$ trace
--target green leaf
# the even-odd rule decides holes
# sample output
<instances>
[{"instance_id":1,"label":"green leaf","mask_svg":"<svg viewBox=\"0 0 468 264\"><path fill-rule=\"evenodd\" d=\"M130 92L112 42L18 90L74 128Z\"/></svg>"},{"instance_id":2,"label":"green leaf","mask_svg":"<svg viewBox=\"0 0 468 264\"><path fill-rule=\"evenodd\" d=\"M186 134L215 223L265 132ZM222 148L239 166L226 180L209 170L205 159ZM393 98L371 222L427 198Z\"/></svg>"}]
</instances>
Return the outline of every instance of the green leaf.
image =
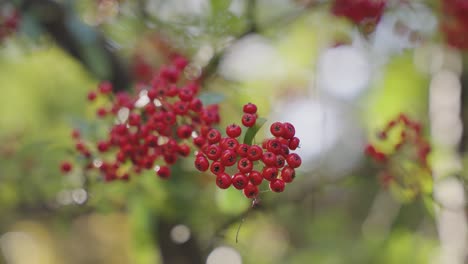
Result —
<instances>
[{"instance_id":1,"label":"green leaf","mask_svg":"<svg viewBox=\"0 0 468 264\"><path fill-rule=\"evenodd\" d=\"M199 98L202 102L204 106L205 105L217 104L223 101L224 101L225 97L223 94L214 92L203 92L199 97Z\"/></svg>"},{"instance_id":2,"label":"green leaf","mask_svg":"<svg viewBox=\"0 0 468 264\"><path fill-rule=\"evenodd\" d=\"M253 126L247 129L246 134L245 134L243 143L246 144L251 145L255 136L258 132L260 128L264 125L267 120L268 119L262 118L261 117L256 120L256 124Z\"/></svg>"}]
</instances>

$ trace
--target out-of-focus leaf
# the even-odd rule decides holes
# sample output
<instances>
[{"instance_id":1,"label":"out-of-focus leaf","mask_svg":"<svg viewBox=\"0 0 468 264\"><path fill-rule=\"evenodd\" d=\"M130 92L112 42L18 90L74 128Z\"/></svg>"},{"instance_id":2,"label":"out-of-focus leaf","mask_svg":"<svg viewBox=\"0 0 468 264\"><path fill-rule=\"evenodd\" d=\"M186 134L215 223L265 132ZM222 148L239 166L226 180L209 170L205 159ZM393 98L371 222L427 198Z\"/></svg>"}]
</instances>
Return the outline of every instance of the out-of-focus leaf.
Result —
<instances>
[{"instance_id":1,"label":"out-of-focus leaf","mask_svg":"<svg viewBox=\"0 0 468 264\"><path fill-rule=\"evenodd\" d=\"M251 145L255 136L259 130L265 123L268 120L264 118L258 118L255 125L247 129L246 133L245 134L243 143L246 144Z\"/></svg>"},{"instance_id":2,"label":"out-of-focus leaf","mask_svg":"<svg viewBox=\"0 0 468 264\"><path fill-rule=\"evenodd\" d=\"M223 94L214 92L203 92L199 97L199 98L205 106L206 105L217 104L223 101L224 101L225 97Z\"/></svg>"},{"instance_id":3,"label":"out-of-focus leaf","mask_svg":"<svg viewBox=\"0 0 468 264\"><path fill-rule=\"evenodd\" d=\"M27 13L26 13L22 15L21 20L20 27L20 31L23 32L29 37L34 40L38 40L42 32L42 30L36 19L32 16Z\"/></svg>"},{"instance_id":4,"label":"out-of-focus leaf","mask_svg":"<svg viewBox=\"0 0 468 264\"><path fill-rule=\"evenodd\" d=\"M219 209L223 212L227 214L235 215L240 213L244 211L248 208L249 204L249 200L244 197L241 191L237 190L234 188L230 188L225 190L217 189L216 196L216 202Z\"/></svg>"}]
</instances>

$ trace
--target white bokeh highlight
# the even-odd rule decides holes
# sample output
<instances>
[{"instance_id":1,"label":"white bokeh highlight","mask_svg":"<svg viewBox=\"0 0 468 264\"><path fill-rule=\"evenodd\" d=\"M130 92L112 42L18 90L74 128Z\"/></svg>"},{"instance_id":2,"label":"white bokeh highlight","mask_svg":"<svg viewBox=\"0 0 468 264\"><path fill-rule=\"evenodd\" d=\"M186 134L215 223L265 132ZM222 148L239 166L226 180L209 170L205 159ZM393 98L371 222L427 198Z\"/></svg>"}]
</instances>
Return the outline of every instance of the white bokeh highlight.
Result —
<instances>
[{"instance_id":1,"label":"white bokeh highlight","mask_svg":"<svg viewBox=\"0 0 468 264\"><path fill-rule=\"evenodd\" d=\"M242 259L239 253L234 249L230 247L225 246L221 246L216 248L209 254L207 259L206 264L242 264Z\"/></svg>"}]
</instances>

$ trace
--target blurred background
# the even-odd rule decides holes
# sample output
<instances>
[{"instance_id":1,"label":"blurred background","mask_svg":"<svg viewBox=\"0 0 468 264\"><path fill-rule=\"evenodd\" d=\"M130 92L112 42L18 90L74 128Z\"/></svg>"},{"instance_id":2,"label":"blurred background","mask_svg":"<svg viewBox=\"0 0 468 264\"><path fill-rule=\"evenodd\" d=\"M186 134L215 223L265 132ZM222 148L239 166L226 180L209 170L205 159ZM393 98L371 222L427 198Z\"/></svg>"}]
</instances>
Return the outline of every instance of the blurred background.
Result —
<instances>
[{"instance_id":1,"label":"blurred background","mask_svg":"<svg viewBox=\"0 0 468 264\"><path fill-rule=\"evenodd\" d=\"M16 264L93 263L223 263L227 264L254 263L263 264L286 263L400 263L466 263L467 237L466 207L468 96L468 5L462 0L405 1L401 0L147 0L17 0L0 2L0 263ZM250 101L258 105L260 115L268 119L266 127L276 120L292 122L302 143L299 150L303 163L294 182L282 193L261 192L259 206L252 208L252 202L235 189L223 190L216 188L213 176L194 170L192 158L177 164L169 181L158 179L151 170L125 182L90 181L78 165L66 176L59 171L60 162L66 159L78 164L71 132L75 127L94 140L105 135L110 127L95 117L97 105L88 103L85 95L103 80L109 80L120 90L132 91L138 83L150 80L154 71L165 62L169 51L177 51L191 60L185 75L205 76L202 91L209 92L211 101L220 103L221 127L240 120L242 105ZM379 141L379 131L402 113L420 124L423 136L432 145L428 160L430 171L399 170L390 178L384 176L388 169L365 156L364 149L369 142L391 154L393 143ZM408 164L414 156L396 155L397 164ZM259 143L269 129L262 129L257 136Z\"/></svg>"}]
</instances>

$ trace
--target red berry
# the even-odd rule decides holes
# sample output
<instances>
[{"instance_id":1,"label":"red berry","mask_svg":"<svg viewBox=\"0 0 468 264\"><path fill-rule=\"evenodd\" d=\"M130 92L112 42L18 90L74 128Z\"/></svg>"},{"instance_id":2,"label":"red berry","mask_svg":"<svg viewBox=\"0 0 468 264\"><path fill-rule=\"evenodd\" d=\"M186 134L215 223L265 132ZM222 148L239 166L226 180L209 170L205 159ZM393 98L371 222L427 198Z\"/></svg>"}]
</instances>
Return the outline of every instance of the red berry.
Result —
<instances>
[{"instance_id":1,"label":"red berry","mask_svg":"<svg viewBox=\"0 0 468 264\"><path fill-rule=\"evenodd\" d=\"M178 101L174 103L173 108L174 113L181 116L187 114L187 113L189 110L189 104L186 102L180 101Z\"/></svg>"},{"instance_id":2,"label":"red berry","mask_svg":"<svg viewBox=\"0 0 468 264\"><path fill-rule=\"evenodd\" d=\"M248 183L246 187L243 190L244 195L248 198L254 198L258 195L259 191L257 186L251 183Z\"/></svg>"},{"instance_id":3,"label":"red berry","mask_svg":"<svg viewBox=\"0 0 468 264\"><path fill-rule=\"evenodd\" d=\"M283 124L284 123L279 122L275 122L270 126L270 130L271 134L275 136L275 137L279 137L283 136L284 132L285 132L285 128Z\"/></svg>"},{"instance_id":4,"label":"red berry","mask_svg":"<svg viewBox=\"0 0 468 264\"><path fill-rule=\"evenodd\" d=\"M216 161L212 163L210 167L210 170L213 174L218 175L221 173L223 173L225 170L225 168L223 164L219 161Z\"/></svg>"},{"instance_id":5,"label":"red berry","mask_svg":"<svg viewBox=\"0 0 468 264\"><path fill-rule=\"evenodd\" d=\"M203 136L199 136L193 139L193 143L198 147L200 148L204 145L206 144L206 140Z\"/></svg>"},{"instance_id":6,"label":"red berry","mask_svg":"<svg viewBox=\"0 0 468 264\"><path fill-rule=\"evenodd\" d=\"M239 156L243 157L247 157L248 155L248 153L250 146L246 144L239 144L237 147L236 151Z\"/></svg>"},{"instance_id":7,"label":"red berry","mask_svg":"<svg viewBox=\"0 0 468 264\"><path fill-rule=\"evenodd\" d=\"M365 149L365 153L368 155L373 156L376 152L376 150L374 146L370 144L366 145Z\"/></svg>"},{"instance_id":8,"label":"red berry","mask_svg":"<svg viewBox=\"0 0 468 264\"><path fill-rule=\"evenodd\" d=\"M94 101L96 99L97 95L95 91L90 91L89 93L88 91L87 98L89 101Z\"/></svg>"},{"instance_id":9,"label":"red berry","mask_svg":"<svg viewBox=\"0 0 468 264\"><path fill-rule=\"evenodd\" d=\"M381 152L377 151L371 156L375 159L374 160L378 162L382 162L382 163L386 161L387 159L387 158L386 154L385 154Z\"/></svg>"},{"instance_id":10,"label":"red berry","mask_svg":"<svg viewBox=\"0 0 468 264\"><path fill-rule=\"evenodd\" d=\"M203 172L207 170L209 166L209 163L206 157L204 156L200 156L195 159L195 166L197 169L198 170Z\"/></svg>"},{"instance_id":11,"label":"red berry","mask_svg":"<svg viewBox=\"0 0 468 264\"><path fill-rule=\"evenodd\" d=\"M295 137L294 137L289 140L289 144L288 145L289 149L293 150L297 149L298 145L299 147L300 142L299 138Z\"/></svg>"},{"instance_id":12,"label":"red berry","mask_svg":"<svg viewBox=\"0 0 468 264\"><path fill-rule=\"evenodd\" d=\"M267 147L266 149L271 152L278 155L279 154L281 154L282 150L282 145L280 141L281 140L275 139L269 139L267 143Z\"/></svg>"},{"instance_id":13,"label":"red berry","mask_svg":"<svg viewBox=\"0 0 468 264\"><path fill-rule=\"evenodd\" d=\"M71 134L73 139L79 139L81 135L80 136L80 131L76 129L74 129Z\"/></svg>"},{"instance_id":14,"label":"red berry","mask_svg":"<svg viewBox=\"0 0 468 264\"><path fill-rule=\"evenodd\" d=\"M186 144L182 144L178 145L178 152L181 156L186 157L190 155L190 147Z\"/></svg>"},{"instance_id":15,"label":"red berry","mask_svg":"<svg viewBox=\"0 0 468 264\"><path fill-rule=\"evenodd\" d=\"M262 158L263 163L267 166L275 166L276 164L277 158L275 154L271 152L264 152Z\"/></svg>"},{"instance_id":16,"label":"red berry","mask_svg":"<svg viewBox=\"0 0 468 264\"><path fill-rule=\"evenodd\" d=\"M96 111L98 117L102 118L106 116L107 114L107 110L105 108L101 107L97 109L97 113Z\"/></svg>"},{"instance_id":17,"label":"red berry","mask_svg":"<svg viewBox=\"0 0 468 264\"><path fill-rule=\"evenodd\" d=\"M276 158L276 162L274 166L278 167L276 168L280 168L284 167L285 163L285 158L281 155L277 155Z\"/></svg>"},{"instance_id":18,"label":"red berry","mask_svg":"<svg viewBox=\"0 0 468 264\"><path fill-rule=\"evenodd\" d=\"M261 173L257 171L253 170L249 173L249 179L252 184L256 185L260 185L262 183L263 179L263 177Z\"/></svg>"},{"instance_id":19,"label":"red berry","mask_svg":"<svg viewBox=\"0 0 468 264\"><path fill-rule=\"evenodd\" d=\"M239 190L245 188L249 182L249 180L247 176L242 173L237 173L233 176L232 181L232 183L235 188Z\"/></svg>"},{"instance_id":20,"label":"red berry","mask_svg":"<svg viewBox=\"0 0 468 264\"><path fill-rule=\"evenodd\" d=\"M237 153L232 150L228 149L228 150L223 151L221 155L221 163L225 166L231 166L235 164L237 160Z\"/></svg>"},{"instance_id":21,"label":"red berry","mask_svg":"<svg viewBox=\"0 0 468 264\"><path fill-rule=\"evenodd\" d=\"M242 131L241 127L235 124L232 124L226 127L226 133L229 137L234 138L236 138L240 136Z\"/></svg>"},{"instance_id":22,"label":"red berry","mask_svg":"<svg viewBox=\"0 0 468 264\"><path fill-rule=\"evenodd\" d=\"M285 188L285 182L283 180L279 179L274 179L276 180L271 181L269 185L271 191L272 190L274 192L283 192Z\"/></svg>"},{"instance_id":23,"label":"red berry","mask_svg":"<svg viewBox=\"0 0 468 264\"><path fill-rule=\"evenodd\" d=\"M278 175L278 169L275 167L264 167L262 171L262 174L263 178L269 181L275 180Z\"/></svg>"},{"instance_id":24,"label":"red berry","mask_svg":"<svg viewBox=\"0 0 468 264\"><path fill-rule=\"evenodd\" d=\"M238 170L242 173L246 173L250 172L253 168L253 163L247 158L241 158L238 162L238 166L237 164Z\"/></svg>"},{"instance_id":25,"label":"red berry","mask_svg":"<svg viewBox=\"0 0 468 264\"><path fill-rule=\"evenodd\" d=\"M192 127L186 124L182 125L177 128L177 136L182 139L186 139L190 137L192 133Z\"/></svg>"},{"instance_id":26,"label":"red berry","mask_svg":"<svg viewBox=\"0 0 468 264\"><path fill-rule=\"evenodd\" d=\"M286 183L288 183L292 182L295 177L295 170L292 168L288 166L287 166L283 168L281 172L281 176L282 180Z\"/></svg>"},{"instance_id":27,"label":"red berry","mask_svg":"<svg viewBox=\"0 0 468 264\"><path fill-rule=\"evenodd\" d=\"M178 94L179 98L183 101L187 101L188 102L192 100L194 96L194 91L192 89L184 88L182 89L180 89Z\"/></svg>"},{"instance_id":28,"label":"red berry","mask_svg":"<svg viewBox=\"0 0 468 264\"><path fill-rule=\"evenodd\" d=\"M101 152L105 152L109 149L109 145L108 143L104 141L100 141L99 143L98 141L97 147L100 153Z\"/></svg>"},{"instance_id":29,"label":"red berry","mask_svg":"<svg viewBox=\"0 0 468 264\"><path fill-rule=\"evenodd\" d=\"M251 145L248 151L247 158L252 161L256 161L261 159L263 154L263 152L261 148L257 145Z\"/></svg>"},{"instance_id":30,"label":"red berry","mask_svg":"<svg viewBox=\"0 0 468 264\"><path fill-rule=\"evenodd\" d=\"M237 140L234 138L223 138L221 141L221 147L223 150L228 149L232 149L230 150L236 151L239 144Z\"/></svg>"},{"instance_id":31,"label":"red berry","mask_svg":"<svg viewBox=\"0 0 468 264\"><path fill-rule=\"evenodd\" d=\"M110 82L106 81L102 82L101 82L98 87L99 92L103 94L107 94L111 92L112 90L112 84Z\"/></svg>"},{"instance_id":32,"label":"red berry","mask_svg":"<svg viewBox=\"0 0 468 264\"><path fill-rule=\"evenodd\" d=\"M209 159L214 161L219 159L222 153L222 149L218 145L212 144L214 145L209 145L206 152L205 153Z\"/></svg>"},{"instance_id":33,"label":"red berry","mask_svg":"<svg viewBox=\"0 0 468 264\"><path fill-rule=\"evenodd\" d=\"M164 179L168 179L170 177L171 173L170 168L167 166L162 166L157 170L157 174L160 178Z\"/></svg>"},{"instance_id":34,"label":"red berry","mask_svg":"<svg viewBox=\"0 0 468 264\"><path fill-rule=\"evenodd\" d=\"M60 166L60 169L62 173L67 173L71 171L72 169L72 165L71 163L67 161L63 161Z\"/></svg>"},{"instance_id":35,"label":"red berry","mask_svg":"<svg viewBox=\"0 0 468 264\"><path fill-rule=\"evenodd\" d=\"M284 128L284 132L282 136L282 137L286 139L290 139L294 137L295 133L295 128L291 123L285 122L283 125L285 129Z\"/></svg>"},{"instance_id":36,"label":"red berry","mask_svg":"<svg viewBox=\"0 0 468 264\"><path fill-rule=\"evenodd\" d=\"M191 110L197 113L199 112L203 109L203 105L202 101L198 98L193 98L190 103L189 106L190 110Z\"/></svg>"},{"instance_id":37,"label":"red berry","mask_svg":"<svg viewBox=\"0 0 468 264\"><path fill-rule=\"evenodd\" d=\"M255 104L249 103L243 106L243 112L246 113L251 114L255 114L257 111L257 106Z\"/></svg>"},{"instance_id":38,"label":"red berry","mask_svg":"<svg viewBox=\"0 0 468 264\"><path fill-rule=\"evenodd\" d=\"M252 127L256 122L256 115L247 113L242 116L242 124L247 127Z\"/></svg>"},{"instance_id":39,"label":"red berry","mask_svg":"<svg viewBox=\"0 0 468 264\"><path fill-rule=\"evenodd\" d=\"M218 175L217 174L216 180L216 184L219 188L224 189L225 189L229 188L232 182L231 178L228 174L223 172Z\"/></svg>"},{"instance_id":40,"label":"red berry","mask_svg":"<svg viewBox=\"0 0 468 264\"><path fill-rule=\"evenodd\" d=\"M141 120L141 118L139 114L135 113L131 113L128 118L128 122L130 126L138 126L140 124Z\"/></svg>"},{"instance_id":41,"label":"red berry","mask_svg":"<svg viewBox=\"0 0 468 264\"><path fill-rule=\"evenodd\" d=\"M213 128L214 129L209 130L209 131L206 136L207 139L210 144L218 143L220 141L221 137L221 133L217 130Z\"/></svg>"},{"instance_id":42,"label":"red berry","mask_svg":"<svg viewBox=\"0 0 468 264\"><path fill-rule=\"evenodd\" d=\"M287 156L286 160L289 166L293 168L296 168L300 166L302 161L301 160L300 156L295 153L292 153Z\"/></svg>"}]
</instances>

